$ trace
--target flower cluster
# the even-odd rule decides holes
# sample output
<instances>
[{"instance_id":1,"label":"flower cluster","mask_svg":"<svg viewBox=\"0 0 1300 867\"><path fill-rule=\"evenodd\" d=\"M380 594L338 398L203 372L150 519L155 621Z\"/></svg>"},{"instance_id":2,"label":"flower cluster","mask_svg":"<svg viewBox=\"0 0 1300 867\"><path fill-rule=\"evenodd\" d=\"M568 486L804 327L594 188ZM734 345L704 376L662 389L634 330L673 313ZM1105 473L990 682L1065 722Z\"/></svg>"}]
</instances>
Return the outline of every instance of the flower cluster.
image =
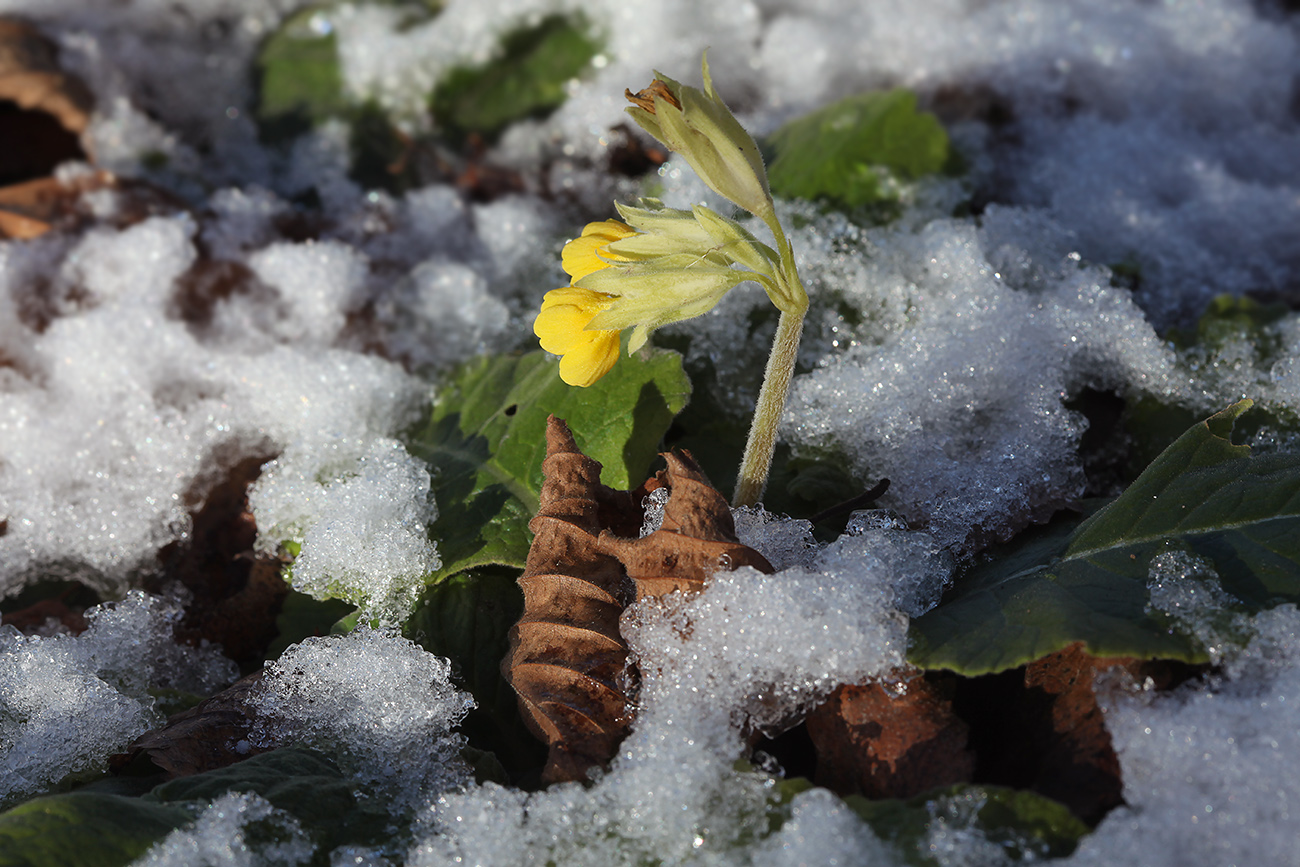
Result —
<instances>
[{"instance_id":1,"label":"flower cluster","mask_svg":"<svg viewBox=\"0 0 1300 867\"><path fill-rule=\"evenodd\" d=\"M621 330L632 328L627 352L635 352L646 343L651 332L661 326L707 313L734 286L748 279L771 286L779 257L741 226L700 205L689 211L666 208L655 199L642 199L639 207L616 205L624 221L610 220L587 225L580 237L567 243L562 252L562 265L572 279L571 285L547 292L533 328L545 350L562 356L559 371L566 384L588 386L606 374L618 357Z\"/></svg>"},{"instance_id":2,"label":"flower cluster","mask_svg":"<svg viewBox=\"0 0 1300 867\"><path fill-rule=\"evenodd\" d=\"M809 299L797 275L792 250L779 223L759 149L713 88L706 56L702 63L704 90L686 86L658 73L650 86L635 94L627 91L632 119L669 149L681 155L711 189L761 220L772 233L776 248L760 242L742 225L698 204L688 211L668 208L655 199L642 199L639 207L617 205L621 219L590 224L563 249L562 261L572 283L547 293L533 327L544 349L561 356L559 374L569 385L590 386L607 373L618 359L622 331L629 328L628 353L641 349L655 328L708 313L735 285L748 280L760 284L782 314L740 473L736 502L743 505L756 502L766 478Z\"/></svg>"}]
</instances>

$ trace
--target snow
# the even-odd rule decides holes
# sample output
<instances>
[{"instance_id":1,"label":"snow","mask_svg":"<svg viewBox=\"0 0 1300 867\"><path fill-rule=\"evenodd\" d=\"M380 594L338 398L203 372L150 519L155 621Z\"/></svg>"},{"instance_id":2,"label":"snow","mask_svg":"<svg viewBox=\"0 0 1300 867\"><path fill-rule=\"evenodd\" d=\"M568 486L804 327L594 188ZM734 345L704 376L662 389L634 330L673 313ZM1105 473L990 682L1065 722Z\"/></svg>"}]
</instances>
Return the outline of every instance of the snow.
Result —
<instances>
[{"instance_id":1,"label":"snow","mask_svg":"<svg viewBox=\"0 0 1300 867\"><path fill-rule=\"evenodd\" d=\"M189 825L171 832L132 864L136 867L251 867L262 864L296 865L308 863L315 848L294 817L276 808L256 793L231 792L217 798Z\"/></svg>"},{"instance_id":2,"label":"snow","mask_svg":"<svg viewBox=\"0 0 1300 867\"><path fill-rule=\"evenodd\" d=\"M1300 614L1289 604L1258 616L1251 625L1257 634L1246 651L1228 659L1226 673L1203 684L1190 684L1170 695L1159 696L1137 684L1114 684L1105 702L1106 722L1124 770L1124 806L1113 811L1081 846L1070 863L1079 865L1134 863L1134 852L1144 865L1283 864L1295 858L1289 831L1293 806L1300 794L1290 757L1300 745L1300 721L1295 707L1300 667Z\"/></svg>"},{"instance_id":3,"label":"snow","mask_svg":"<svg viewBox=\"0 0 1300 867\"><path fill-rule=\"evenodd\" d=\"M291 647L267 668L250 699L260 718L252 739L267 746L298 742L342 757L341 766L360 780L366 796L383 795L387 807L398 813L414 804L417 798L465 782L468 768L457 758L464 739L452 731L474 702L450 682L450 662L427 653L405 638L363 627L345 636L308 639Z\"/></svg>"},{"instance_id":4,"label":"snow","mask_svg":"<svg viewBox=\"0 0 1300 867\"><path fill-rule=\"evenodd\" d=\"M642 674L637 722L608 771L590 788L568 783L527 795L490 784L436 799L427 818L430 833L417 845L410 862L416 866L455 863L455 858L494 864L639 864L655 858L667 863L746 863L745 840L766 835L771 779L766 774L736 770L733 762L743 754L743 732L764 730L776 733L787 727L799 709L813 705L841 682L856 682L891 670L902 662L907 620L890 607L891 593L884 575L861 567L842 570L838 581L797 566L770 577L747 567L717 575L700 595L687 599L679 595L628 609L621 627ZM793 845L800 845L797 826L788 832Z\"/></svg>"},{"instance_id":5,"label":"snow","mask_svg":"<svg viewBox=\"0 0 1300 867\"><path fill-rule=\"evenodd\" d=\"M88 628L81 635L25 636L12 626L0 626L0 803L7 807L52 788L66 779L88 778L105 769L108 755L123 751L130 742L161 721L149 689L169 688L205 696L238 678L238 668L214 647L191 648L175 644L171 629L182 613L179 606L134 590L121 603L96 607L86 613Z\"/></svg>"},{"instance_id":6,"label":"snow","mask_svg":"<svg viewBox=\"0 0 1300 867\"><path fill-rule=\"evenodd\" d=\"M798 454L835 458L856 478L892 481L879 509L856 514L840 539L820 545L808 525L754 509L736 514L739 533L782 571L773 579L744 570L717 579L700 597L632 608L624 624L644 677L637 727L609 771L591 784L532 793L466 782L455 728L468 707L442 662L384 631L303 643L268 673L264 702L286 732L350 757L361 784L421 817L409 863L617 863L653 856L672 863L899 863L841 803L817 789L797 796L784 827L766 838L770 776L733 768L749 728L773 728L840 682L885 675L901 662L907 620L934 605L964 552L1044 518L1085 489L1078 448L1088 422L1072 405L1085 388L1152 398L1204 416L1245 395L1283 418L1300 412L1300 314L1289 312L1263 330L1270 352L1243 341L1182 351L1163 338L1169 326L1188 327L1218 293L1294 296L1300 270L1300 135L1293 90L1300 71L1300 31L1281 5L1238 0L1032 0L613 2L452 0L444 10L354 2L323 6L315 25L337 35L346 92L388 107L408 129L422 129L424 94L453 66L490 59L502 33L553 14L582 14L604 51L552 117L515 125L487 156L530 179L523 191L482 204L441 182L396 195L363 188L347 176L349 128L334 120L279 151L263 146L250 119L256 46L301 4L293 0L0 0L0 12L29 16L59 43L62 63L89 83L98 105L84 143L96 165L167 191L143 211L126 186L84 196L86 224L0 249L0 598L43 578L74 577L122 604L100 612L82 637L0 634L1 798L21 799L102 767L105 757L157 722L145 691L174 664L199 673L191 688L207 692L232 673L215 655L170 644L168 604L135 594L163 546L188 539L191 512L223 472L249 456L269 457L248 495L263 553L297 547L291 578L300 591L357 602L367 619L394 626L411 610L423 576L440 565L429 468L402 443L452 365L477 353L520 347L541 294L559 284L559 243L640 189L603 169L625 101L657 69L691 83L707 46L716 85L754 133L865 87L909 86L940 113L970 168L965 176L902 185L903 216L871 228L807 203L778 203L813 301L782 437ZM1070 860L1077 864L1287 863L1296 774L1297 614L1288 608L1229 624L1204 612L1228 600L1187 582L1207 568L1174 550L1152 566L1151 606L1210 647L1222 670L1167 695L1116 682L1102 696L1123 773L1125 799ZM687 364L712 363L726 408L751 405L770 330L749 331L765 297L743 286L705 317L663 331L690 340ZM238 830L272 815L255 796L229 796L147 856L157 863L292 861L311 854L247 850ZM999 863L962 814L935 814L929 850L942 864ZM663 166L653 190L672 206L717 201L678 159ZM299 202L314 195L327 218L304 231ZM1263 430L1257 449L1295 449L1295 436ZM332 863L366 863L380 854L339 850ZM1226 633L1256 635L1246 651L1234 651ZM1118 265L1137 278L1133 289L1113 279Z\"/></svg>"}]
</instances>

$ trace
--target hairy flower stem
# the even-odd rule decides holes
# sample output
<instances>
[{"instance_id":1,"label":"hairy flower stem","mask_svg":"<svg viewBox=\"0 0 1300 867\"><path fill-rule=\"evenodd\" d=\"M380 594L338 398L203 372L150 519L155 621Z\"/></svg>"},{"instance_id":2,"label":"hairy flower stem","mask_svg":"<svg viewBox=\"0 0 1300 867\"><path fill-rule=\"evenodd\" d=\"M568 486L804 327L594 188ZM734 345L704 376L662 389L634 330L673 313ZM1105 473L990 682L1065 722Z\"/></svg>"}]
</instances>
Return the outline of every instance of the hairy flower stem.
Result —
<instances>
[{"instance_id":1,"label":"hairy flower stem","mask_svg":"<svg viewBox=\"0 0 1300 867\"><path fill-rule=\"evenodd\" d=\"M733 506L752 506L757 504L766 485L775 448L778 425L782 416L797 358L804 319L808 306L808 296L798 276L791 246L771 208L757 215L770 227L776 241L781 262L777 271L778 296L773 298L781 313L741 464L733 501Z\"/></svg>"},{"instance_id":2,"label":"hairy flower stem","mask_svg":"<svg viewBox=\"0 0 1300 867\"><path fill-rule=\"evenodd\" d=\"M804 318L804 310L781 313L750 430L733 499L733 506L753 506L759 501L766 485L777 439L777 427L782 416L797 356Z\"/></svg>"}]
</instances>

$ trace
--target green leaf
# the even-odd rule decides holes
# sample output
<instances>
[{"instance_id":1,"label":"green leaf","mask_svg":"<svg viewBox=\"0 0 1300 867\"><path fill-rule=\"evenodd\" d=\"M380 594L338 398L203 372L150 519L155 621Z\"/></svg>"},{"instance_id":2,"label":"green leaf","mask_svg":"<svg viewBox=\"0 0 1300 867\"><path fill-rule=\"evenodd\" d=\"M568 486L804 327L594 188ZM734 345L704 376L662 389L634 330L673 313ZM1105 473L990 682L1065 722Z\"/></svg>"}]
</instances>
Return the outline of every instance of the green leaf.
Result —
<instances>
[{"instance_id":1,"label":"green leaf","mask_svg":"<svg viewBox=\"0 0 1300 867\"><path fill-rule=\"evenodd\" d=\"M930 831L940 818L951 828L979 830L1012 861L1048 859L1069 856L1089 829L1062 804L1032 792L987 785L960 784L952 787L928 792L907 800L869 800L858 795L845 797L845 803L867 822L879 837L897 846L906 863L923 867L941 864L928 847Z\"/></svg>"},{"instance_id":2,"label":"green leaf","mask_svg":"<svg viewBox=\"0 0 1300 867\"><path fill-rule=\"evenodd\" d=\"M190 822L193 816L185 809L112 794L88 793L69 793L33 799L0 815L0 865L30 865L34 867L113 867L129 863L142 855L155 842L174 829Z\"/></svg>"},{"instance_id":3,"label":"green leaf","mask_svg":"<svg viewBox=\"0 0 1300 867\"><path fill-rule=\"evenodd\" d=\"M477 706L469 712L459 729L475 747L492 752L513 776L544 764L546 748L527 730L519 713L517 694L501 674L501 663L507 652L509 631L523 612L523 596L516 584L517 571L498 568L483 568L456 575L427 590L416 611L406 625L406 634L429 651L452 660L456 681L473 695Z\"/></svg>"},{"instance_id":4,"label":"green leaf","mask_svg":"<svg viewBox=\"0 0 1300 867\"><path fill-rule=\"evenodd\" d=\"M933 114L916 112L916 95L903 89L854 95L783 125L768 139L775 156L768 169L772 193L789 198L826 199L850 209L896 198L882 189L880 166L909 181L943 170L949 156L948 136Z\"/></svg>"},{"instance_id":5,"label":"green leaf","mask_svg":"<svg viewBox=\"0 0 1300 867\"><path fill-rule=\"evenodd\" d=\"M690 386L675 352L645 351L620 359L605 377L589 388L568 387L559 377L557 361L540 351L522 355L483 356L455 370L435 400L430 423L413 437L408 450L430 463L439 516L429 532L438 543L444 566L427 580L431 584L469 569L487 566L523 567L530 541L527 524L537 510L545 448L545 420L550 413L567 421L582 451L603 465L602 481L613 488L630 488L644 480L665 430L690 397Z\"/></svg>"},{"instance_id":6,"label":"green leaf","mask_svg":"<svg viewBox=\"0 0 1300 867\"><path fill-rule=\"evenodd\" d=\"M1232 343L1248 344L1266 363L1273 361L1284 347L1281 335L1268 331L1268 327L1286 316L1289 312L1287 305L1279 302L1263 304L1247 296L1238 297L1226 294L1215 297L1199 319L1194 333L1172 328L1167 336L1179 350L1196 346L1219 352Z\"/></svg>"},{"instance_id":7,"label":"green leaf","mask_svg":"<svg viewBox=\"0 0 1300 867\"><path fill-rule=\"evenodd\" d=\"M1162 617L1147 612L1149 564L1154 556L1172 544L1211 563L1224 589L1253 610L1300 599L1300 455L1272 454L1258 456L1229 440L1235 421L1251 404L1243 400L1188 430L1156 459L1122 495L1067 534L1061 526L1037 534L1013 556L984 564L963 577L939 606L911 623L909 659L923 668L947 668L968 675L992 673L1018 666L1081 641L1093 655L1172 659L1195 663L1207 661L1206 651L1197 640L1169 627Z\"/></svg>"},{"instance_id":8,"label":"green leaf","mask_svg":"<svg viewBox=\"0 0 1300 867\"><path fill-rule=\"evenodd\" d=\"M285 598L276 621L278 635L266 651L266 659L276 659L290 646L310 637L330 634L333 626L342 618L353 612L355 606L338 599L318 600L292 589ZM293 544L295 548L300 547L295 543L285 543Z\"/></svg>"},{"instance_id":9,"label":"green leaf","mask_svg":"<svg viewBox=\"0 0 1300 867\"><path fill-rule=\"evenodd\" d=\"M205 805L229 792L255 792L276 807L294 816L323 852L344 844L380 844L385 839L391 819L383 804L359 803L354 793L357 784L324 755L305 747L286 747L254 756L230 766L170 781L156 787L141 800L145 803Z\"/></svg>"},{"instance_id":10,"label":"green leaf","mask_svg":"<svg viewBox=\"0 0 1300 867\"><path fill-rule=\"evenodd\" d=\"M491 141L512 122L532 117L543 117L559 107L566 99L565 84L585 69L600 50L599 44L591 37L589 27L582 18L551 15L537 24L514 31L503 39L500 56L486 65L472 68L460 67L454 69L439 82L431 98L431 111L441 129L453 139L463 139L473 133Z\"/></svg>"},{"instance_id":11,"label":"green leaf","mask_svg":"<svg viewBox=\"0 0 1300 867\"><path fill-rule=\"evenodd\" d=\"M288 141L330 117L342 115L349 106L343 93L335 33L329 26L329 10L319 7L310 7L291 16L262 45L255 62L257 100L254 111L263 135L269 141Z\"/></svg>"}]
</instances>

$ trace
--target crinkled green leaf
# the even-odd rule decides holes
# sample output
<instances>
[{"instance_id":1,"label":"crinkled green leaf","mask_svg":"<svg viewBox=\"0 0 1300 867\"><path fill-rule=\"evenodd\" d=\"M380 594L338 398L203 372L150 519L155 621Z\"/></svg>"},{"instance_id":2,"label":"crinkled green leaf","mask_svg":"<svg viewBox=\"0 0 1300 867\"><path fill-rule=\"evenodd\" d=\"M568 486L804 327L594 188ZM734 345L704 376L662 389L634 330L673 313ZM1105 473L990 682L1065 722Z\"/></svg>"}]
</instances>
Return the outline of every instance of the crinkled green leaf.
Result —
<instances>
[{"instance_id":1,"label":"crinkled green leaf","mask_svg":"<svg viewBox=\"0 0 1300 867\"><path fill-rule=\"evenodd\" d=\"M772 193L788 198L827 199L846 207L858 207L894 198L882 188L879 167L883 167L902 179L911 180L943 170L949 156L949 140L941 124L932 114L916 111L916 96L907 89L854 95L785 124L768 139L775 156L768 169Z\"/></svg>"},{"instance_id":2,"label":"crinkled green leaf","mask_svg":"<svg viewBox=\"0 0 1300 867\"><path fill-rule=\"evenodd\" d=\"M36 798L0 814L0 865L29 865L33 867L115 867L132 862L169 832L192 821L192 815L186 809L113 794L91 793L69 793Z\"/></svg>"},{"instance_id":3,"label":"crinkled green leaf","mask_svg":"<svg viewBox=\"0 0 1300 867\"><path fill-rule=\"evenodd\" d=\"M1067 537L1060 531L1040 536L1014 556L984 564L963 577L939 606L911 623L909 658L920 667L949 669L972 676L1016 667L1080 641L1094 654L1202 662L1209 658L1200 643L1147 612L1149 562L1171 544L1211 563L1223 588L1252 610L1300 598L1300 455L1276 454L1252 455L1249 448L1229 441L1234 422L1251 404L1244 400L1193 427L1163 452L1119 498L1087 519Z\"/></svg>"},{"instance_id":4,"label":"crinkled green leaf","mask_svg":"<svg viewBox=\"0 0 1300 867\"><path fill-rule=\"evenodd\" d=\"M473 746L490 751L513 774L544 764L546 749L524 726L518 708L518 696L501 674L501 663L508 651L508 632L523 612L523 596L516 585L517 571L490 567L457 574L427 590L416 611L406 624L406 634L432 653L452 660L456 682L472 694L476 703L459 728Z\"/></svg>"},{"instance_id":5,"label":"crinkled green leaf","mask_svg":"<svg viewBox=\"0 0 1300 867\"><path fill-rule=\"evenodd\" d=\"M627 489L643 481L665 431L689 398L690 386L676 352L643 352L620 358L608 374L590 388L569 387L559 378L557 361L538 350L524 355L485 356L468 362L451 375L435 400L430 422L411 441L408 449L429 463L439 516L429 532L437 542L444 566L428 580L431 584L472 568L492 565L522 568L530 542L527 524L537 510L545 449L545 420L550 413L567 421L580 448L603 465L602 481L611 487Z\"/></svg>"},{"instance_id":6,"label":"crinkled green leaf","mask_svg":"<svg viewBox=\"0 0 1300 867\"><path fill-rule=\"evenodd\" d=\"M455 138L476 134L486 139L494 139L509 123L532 117L544 116L560 106L567 97L565 85L585 69L600 50L585 21L580 18L552 15L535 24L512 32L503 39L501 53L496 59L481 67L452 69L438 84L431 98L431 111L443 132Z\"/></svg>"}]
</instances>

